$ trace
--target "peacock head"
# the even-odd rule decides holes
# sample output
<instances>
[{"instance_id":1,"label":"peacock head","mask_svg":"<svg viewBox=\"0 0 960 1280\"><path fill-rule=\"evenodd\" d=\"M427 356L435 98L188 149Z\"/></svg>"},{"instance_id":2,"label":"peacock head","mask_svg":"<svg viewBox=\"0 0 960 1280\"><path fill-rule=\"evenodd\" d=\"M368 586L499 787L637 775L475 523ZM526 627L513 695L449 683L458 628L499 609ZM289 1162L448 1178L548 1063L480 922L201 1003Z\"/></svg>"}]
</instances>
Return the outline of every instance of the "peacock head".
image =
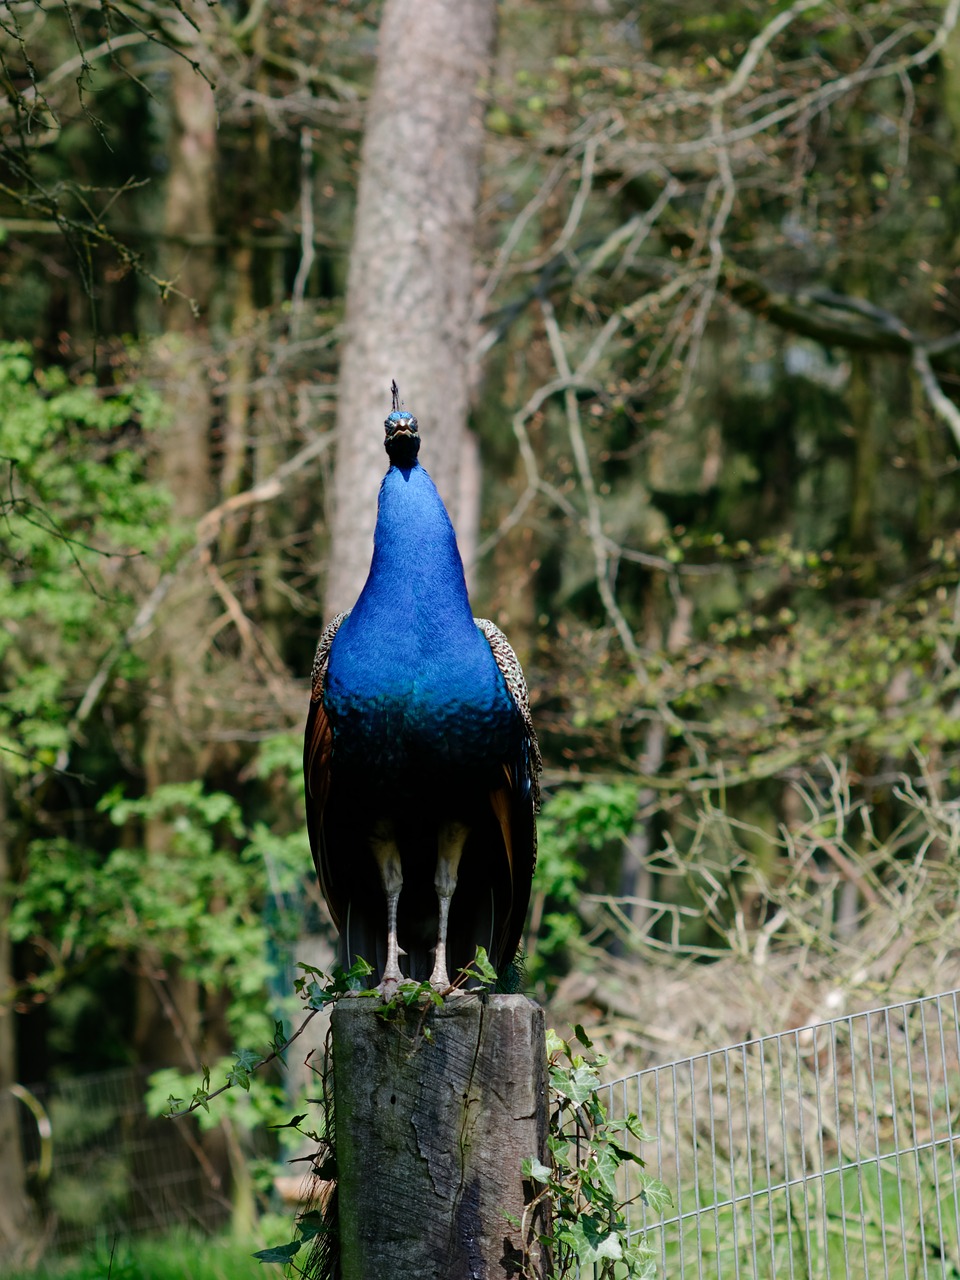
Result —
<instances>
[{"instance_id":1,"label":"peacock head","mask_svg":"<svg viewBox=\"0 0 960 1280\"><path fill-rule=\"evenodd\" d=\"M393 409L385 421L385 448L391 463L396 466L405 468L413 465L416 460L420 445L417 419L410 413L400 408L399 393L396 383L392 383Z\"/></svg>"}]
</instances>

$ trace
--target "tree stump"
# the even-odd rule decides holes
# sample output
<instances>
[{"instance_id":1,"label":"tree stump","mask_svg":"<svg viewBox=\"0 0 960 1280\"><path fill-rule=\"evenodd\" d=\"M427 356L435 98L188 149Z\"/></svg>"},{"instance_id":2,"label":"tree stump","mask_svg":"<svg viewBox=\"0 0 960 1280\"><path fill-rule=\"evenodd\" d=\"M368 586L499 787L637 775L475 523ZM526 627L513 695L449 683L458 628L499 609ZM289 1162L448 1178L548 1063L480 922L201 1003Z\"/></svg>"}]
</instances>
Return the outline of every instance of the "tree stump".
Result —
<instances>
[{"instance_id":1,"label":"tree stump","mask_svg":"<svg viewBox=\"0 0 960 1280\"><path fill-rule=\"evenodd\" d=\"M529 1249L529 1276L545 1277L548 1262L535 1238L542 1220L525 1221L525 1204L536 1192L521 1176L523 1158L546 1160L547 1080L543 1009L523 996L470 994L449 998L441 1008L412 1008L385 1022L377 1004L365 999L340 1001L332 1016L335 1121L339 1188L339 1225L343 1280L493 1280L521 1275L525 1248Z\"/></svg>"}]
</instances>

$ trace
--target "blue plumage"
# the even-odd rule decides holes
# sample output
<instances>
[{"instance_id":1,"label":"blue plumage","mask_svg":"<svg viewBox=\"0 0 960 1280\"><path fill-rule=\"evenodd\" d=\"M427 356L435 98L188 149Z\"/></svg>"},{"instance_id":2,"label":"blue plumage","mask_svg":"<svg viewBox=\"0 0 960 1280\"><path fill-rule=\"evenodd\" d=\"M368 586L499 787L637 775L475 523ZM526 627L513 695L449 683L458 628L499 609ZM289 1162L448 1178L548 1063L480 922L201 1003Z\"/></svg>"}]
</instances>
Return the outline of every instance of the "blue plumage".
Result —
<instances>
[{"instance_id":1,"label":"blue plumage","mask_svg":"<svg viewBox=\"0 0 960 1280\"><path fill-rule=\"evenodd\" d=\"M484 946L498 970L507 966L517 949L526 911L536 848L534 818L540 762L520 666L502 634L490 623L472 617L455 533L435 486L418 461L419 435L415 417L398 409L386 421L386 447L392 463L381 485L371 569L355 608L326 627L317 652L305 744L308 826L321 885L341 934L341 961L349 965L358 953L373 964L385 992L402 978L429 979L439 989Z\"/></svg>"},{"instance_id":2,"label":"blue plumage","mask_svg":"<svg viewBox=\"0 0 960 1280\"><path fill-rule=\"evenodd\" d=\"M370 783L380 782L379 773L453 763L469 766L517 749L522 731L520 716L488 644L472 618L453 529L431 478L416 462L410 469L390 468L381 487L373 560L368 580L357 604L338 630L331 649L325 685L325 705L333 726L338 759L359 761L370 771Z\"/></svg>"}]
</instances>

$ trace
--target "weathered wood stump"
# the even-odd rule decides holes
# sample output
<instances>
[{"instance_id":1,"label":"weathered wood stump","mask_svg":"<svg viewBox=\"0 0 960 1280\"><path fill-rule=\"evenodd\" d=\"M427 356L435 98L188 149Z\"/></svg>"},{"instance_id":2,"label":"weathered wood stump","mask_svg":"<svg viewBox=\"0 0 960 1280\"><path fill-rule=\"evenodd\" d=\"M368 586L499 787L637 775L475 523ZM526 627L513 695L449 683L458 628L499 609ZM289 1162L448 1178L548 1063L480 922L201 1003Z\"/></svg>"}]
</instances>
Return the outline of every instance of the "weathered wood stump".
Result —
<instances>
[{"instance_id":1,"label":"weathered wood stump","mask_svg":"<svg viewBox=\"0 0 960 1280\"><path fill-rule=\"evenodd\" d=\"M339 1222L343 1280L495 1280L521 1275L524 1251L542 1224L528 1222L526 1242L522 1227L526 1202L535 1192L521 1177L521 1160L534 1156L546 1161L547 1083L543 1009L523 996L462 994L448 999L442 1008L407 1010L398 1022L383 1021L373 1000L340 1001L332 1016L335 1118L339 1188ZM530 1253L530 1276L546 1276L546 1261L536 1243Z\"/></svg>"}]
</instances>

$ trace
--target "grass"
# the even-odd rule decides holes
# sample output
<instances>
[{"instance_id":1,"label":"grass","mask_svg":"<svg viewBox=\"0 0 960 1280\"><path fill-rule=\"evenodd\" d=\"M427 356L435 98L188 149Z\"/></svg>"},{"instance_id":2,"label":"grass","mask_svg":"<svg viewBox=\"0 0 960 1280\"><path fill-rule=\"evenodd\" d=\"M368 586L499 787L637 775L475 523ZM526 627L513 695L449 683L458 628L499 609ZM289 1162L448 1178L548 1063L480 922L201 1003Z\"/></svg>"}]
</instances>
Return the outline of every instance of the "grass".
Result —
<instances>
[{"instance_id":1,"label":"grass","mask_svg":"<svg viewBox=\"0 0 960 1280\"><path fill-rule=\"evenodd\" d=\"M113 1240L105 1239L77 1255L44 1259L35 1269L4 1272L4 1280L254 1280L270 1280L271 1274L280 1276L279 1268L265 1268L251 1256L254 1250L265 1247L262 1241L242 1241L230 1236L202 1237L179 1232L160 1237L137 1237Z\"/></svg>"}]
</instances>

